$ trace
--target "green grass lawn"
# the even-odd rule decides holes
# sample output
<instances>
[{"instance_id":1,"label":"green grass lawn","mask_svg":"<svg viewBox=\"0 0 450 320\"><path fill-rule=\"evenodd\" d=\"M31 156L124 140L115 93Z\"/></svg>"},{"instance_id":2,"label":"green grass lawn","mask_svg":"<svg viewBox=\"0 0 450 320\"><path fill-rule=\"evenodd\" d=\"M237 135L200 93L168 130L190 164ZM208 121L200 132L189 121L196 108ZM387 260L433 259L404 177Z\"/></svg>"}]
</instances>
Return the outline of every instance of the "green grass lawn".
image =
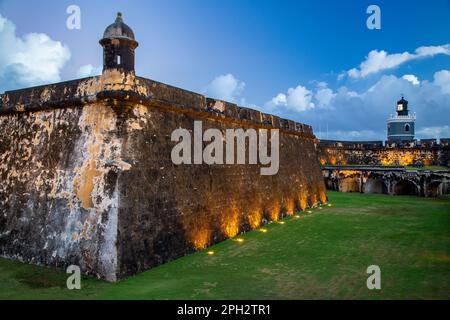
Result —
<instances>
[{"instance_id":1,"label":"green grass lawn","mask_svg":"<svg viewBox=\"0 0 450 320\"><path fill-rule=\"evenodd\" d=\"M87 277L82 279L82 290L69 291L65 287L66 273L50 269L0 259L0 299L316 299L320 298L329 299L450 299L450 198L428 199L408 196L396 197L380 195L348 194L329 192L331 207L318 208L300 218L286 218L284 224L273 223L265 227L267 232L254 231L241 236L245 242L229 240L197 253L180 259L114 284ZM369 291L366 286L366 270L369 265L378 265L381 269L381 290ZM214 255L207 255L208 250L214 250Z\"/></svg>"}]
</instances>

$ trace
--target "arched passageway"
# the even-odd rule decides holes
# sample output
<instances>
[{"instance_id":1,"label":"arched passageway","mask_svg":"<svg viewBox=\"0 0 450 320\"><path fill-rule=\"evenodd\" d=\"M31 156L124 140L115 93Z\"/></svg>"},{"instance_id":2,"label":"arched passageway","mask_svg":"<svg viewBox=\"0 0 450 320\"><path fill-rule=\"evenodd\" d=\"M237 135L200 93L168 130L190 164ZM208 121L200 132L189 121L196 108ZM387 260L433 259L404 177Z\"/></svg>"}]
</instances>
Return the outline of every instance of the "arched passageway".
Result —
<instances>
[{"instance_id":1,"label":"arched passageway","mask_svg":"<svg viewBox=\"0 0 450 320\"><path fill-rule=\"evenodd\" d=\"M450 195L450 186L449 182L443 182L442 189L443 196L444 195L448 195L446 194Z\"/></svg>"},{"instance_id":2,"label":"arched passageway","mask_svg":"<svg viewBox=\"0 0 450 320\"><path fill-rule=\"evenodd\" d=\"M348 178L343 178L340 180L339 187L339 191L342 192L360 192L359 185L359 179L356 177L346 177Z\"/></svg>"},{"instance_id":3,"label":"arched passageway","mask_svg":"<svg viewBox=\"0 0 450 320\"><path fill-rule=\"evenodd\" d=\"M324 178L324 180L326 187L328 190L339 191L338 188L337 183L333 180L328 178Z\"/></svg>"},{"instance_id":4,"label":"arched passageway","mask_svg":"<svg viewBox=\"0 0 450 320\"><path fill-rule=\"evenodd\" d=\"M397 182L394 187L394 195L418 195L418 190L415 184L412 182L408 180L400 180L402 181Z\"/></svg>"},{"instance_id":5,"label":"arched passageway","mask_svg":"<svg viewBox=\"0 0 450 320\"><path fill-rule=\"evenodd\" d=\"M387 188L385 184L381 179L375 178L369 178L366 182L364 190L365 193L382 194L387 194L388 192Z\"/></svg>"},{"instance_id":6,"label":"arched passageway","mask_svg":"<svg viewBox=\"0 0 450 320\"><path fill-rule=\"evenodd\" d=\"M437 197L442 196L443 192L443 183L440 181L434 181L427 186L426 195L429 197Z\"/></svg>"}]
</instances>

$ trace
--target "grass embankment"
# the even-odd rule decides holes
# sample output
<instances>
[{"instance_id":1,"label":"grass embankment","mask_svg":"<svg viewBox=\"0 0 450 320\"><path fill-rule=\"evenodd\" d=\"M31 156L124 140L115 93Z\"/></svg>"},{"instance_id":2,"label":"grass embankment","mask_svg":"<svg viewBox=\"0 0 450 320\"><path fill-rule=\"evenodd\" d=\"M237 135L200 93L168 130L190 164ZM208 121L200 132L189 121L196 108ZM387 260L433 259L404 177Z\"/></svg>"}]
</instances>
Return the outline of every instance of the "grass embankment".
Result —
<instances>
[{"instance_id":1,"label":"grass embankment","mask_svg":"<svg viewBox=\"0 0 450 320\"><path fill-rule=\"evenodd\" d=\"M284 224L276 223L266 226L267 232L253 231L239 237L245 241L229 240L197 253L140 274L118 283L113 284L87 277L82 279L82 290L69 291L65 286L67 274L47 268L38 267L0 259L0 299L301 299L305 298L382 299L404 299L408 298L427 299L450 299L450 199L428 199L416 197L396 197L381 195L349 194L329 192L331 206L312 210L312 214L301 214L301 218L287 218ZM376 264L381 268L381 291L371 291L366 288L367 266ZM207 255L208 250L214 250L214 255Z\"/></svg>"}]
</instances>

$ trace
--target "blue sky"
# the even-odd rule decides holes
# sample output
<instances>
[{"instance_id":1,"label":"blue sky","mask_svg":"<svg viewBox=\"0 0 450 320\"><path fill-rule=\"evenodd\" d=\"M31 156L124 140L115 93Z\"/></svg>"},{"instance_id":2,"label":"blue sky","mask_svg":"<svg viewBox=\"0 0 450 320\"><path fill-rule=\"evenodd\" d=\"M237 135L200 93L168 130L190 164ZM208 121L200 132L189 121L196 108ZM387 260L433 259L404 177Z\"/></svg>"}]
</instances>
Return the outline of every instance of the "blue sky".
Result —
<instances>
[{"instance_id":1,"label":"blue sky","mask_svg":"<svg viewBox=\"0 0 450 320\"><path fill-rule=\"evenodd\" d=\"M403 92L417 115L417 136L423 138L450 136L450 0L420 1L366 1L362 0L330 1L239 1L175 0L153 1L124 0L108 1L0 0L0 91L38 84L72 79L98 70L101 65L102 51L98 42L106 26L113 22L117 11L123 11L125 22L133 28L140 46L137 50L137 71L138 75L227 100L313 125L317 135L323 138L357 140L385 138L385 120L394 110L396 101ZM381 9L381 30L370 30L366 27L367 7L376 3ZM81 30L66 29L67 9L68 5L78 5L81 10Z\"/></svg>"}]
</instances>

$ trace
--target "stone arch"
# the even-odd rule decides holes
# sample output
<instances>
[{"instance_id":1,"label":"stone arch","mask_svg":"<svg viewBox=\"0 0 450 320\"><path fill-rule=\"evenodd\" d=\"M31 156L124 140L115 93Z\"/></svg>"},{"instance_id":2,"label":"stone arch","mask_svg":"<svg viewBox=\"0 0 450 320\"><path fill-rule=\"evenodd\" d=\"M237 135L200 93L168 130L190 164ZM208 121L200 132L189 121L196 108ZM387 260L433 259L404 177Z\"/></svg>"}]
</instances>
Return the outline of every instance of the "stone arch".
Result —
<instances>
[{"instance_id":1,"label":"stone arch","mask_svg":"<svg viewBox=\"0 0 450 320\"><path fill-rule=\"evenodd\" d=\"M419 195L419 191L417 185L413 182L409 180L400 180L394 185L393 192L394 195Z\"/></svg>"},{"instance_id":2,"label":"stone arch","mask_svg":"<svg viewBox=\"0 0 450 320\"><path fill-rule=\"evenodd\" d=\"M448 181L444 181L443 183L442 190L443 194L446 195L444 194L449 194L450 196L450 185Z\"/></svg>"},{"instance_id":3,"label":"stone arch","mask_svg":"<svg viewBox=\"0 0 450 320\"><path fill-rule=\"evenodd\" d=\"M325 185L328 190L339 191L335 179L325 178L324 179Z\"/></svg>"},{"instance_id":4,"label":"stone arch","mask_svg":"<svg viewBox=\"0 0 450 320\"><path fill-rule=\"evenodd\" d=\"M410 125L409 124L405 124L404 129L405 132L410 132Z\"/></svg>"},{"instance_id":5,"label":"stone arch","mask_svg":"<svg viewBox=\"0 0 450 320\"><path fill-rule=\"evenodd\" d=\"M384 181L380 178L368 178L366 182L364 187L364 191L365 193L382 194L387 194L388 190L386 185Z\"/></svg>"},{"instance_id":6,"label":"stone arch","mask_svg":"<svg viewBox=\"0 0 450 320\"><path fill-rule=\"evenodd\" d=\"M427 185L426 194L427 197L437 197L442 196L443 192L443 182L441 181L434 181Z\"/></svg>"},{"instance_id":7,"label":"stone arch","mask_svg":"<svg viewBox=\"0 0 450 320\"><path fill-rule=\"evenodd\" d=\"M344 177L346 178L341 178L339 182L339 191L342 192L360 192L359 185L359 181L358 177Z\"/></svg>"}]
</instances>

